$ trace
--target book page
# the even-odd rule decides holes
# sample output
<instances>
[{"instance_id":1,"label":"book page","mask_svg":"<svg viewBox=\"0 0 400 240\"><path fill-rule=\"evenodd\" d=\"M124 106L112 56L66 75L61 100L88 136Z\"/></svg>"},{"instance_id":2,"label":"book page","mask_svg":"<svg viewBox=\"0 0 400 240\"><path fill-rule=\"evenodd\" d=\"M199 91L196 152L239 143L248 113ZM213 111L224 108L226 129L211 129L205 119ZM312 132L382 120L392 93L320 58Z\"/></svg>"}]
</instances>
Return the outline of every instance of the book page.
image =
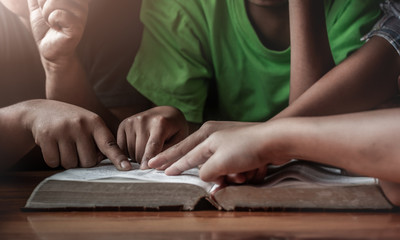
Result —
<instances>
[{"instance_id":1,"label":"book page","mask_svg":"<svg viewBox=\"0 0 400 240\"><path fill-rule=\"evenodd\" d=\"M137 180L152 182L186 183L200 186L208 192L212 188L214 184L202 181L199 177L199 172L197 168L194 168L184 172L180 175L176 176L169 176L165 175L164 171L161 171L153 169L140 170L140 165L132 162L133 170L129 171L118 171L109 159L102 161L98 166L91 168L80 168L70 169L59 173L49 177L47 180L55 180L78 181L106 181L111 178L115 179L116 178L120 179L120 181Z\"/></svg>"},{"instance_id":2,"label":"book page","mask_svg":"<svg viewBox=\"0 0 400 240\"><path fill-rule=\"evenodd\" d=\"M310 183L321 186L360 185L377 184L377 180L371 177L353 176L345 175L345 173L339 169L332 168L314 163L303 161L293 161L282 166L276 167L269 172L270 174L265 177L263 187L277 187L293 185L294 186L310 186Z\"/></svg>"}]
</instances>

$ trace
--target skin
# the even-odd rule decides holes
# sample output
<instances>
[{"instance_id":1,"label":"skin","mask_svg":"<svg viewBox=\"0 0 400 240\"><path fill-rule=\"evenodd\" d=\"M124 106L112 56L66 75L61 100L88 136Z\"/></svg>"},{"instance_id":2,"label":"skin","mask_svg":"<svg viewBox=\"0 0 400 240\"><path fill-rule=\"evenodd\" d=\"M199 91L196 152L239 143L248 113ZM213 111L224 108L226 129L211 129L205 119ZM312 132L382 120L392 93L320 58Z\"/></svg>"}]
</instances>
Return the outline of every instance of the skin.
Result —
<instances>
[{"instance_id":1,"label":"skin","mask_svg":"<svg viewBox=\"0 0 400 240\"><path fill-rule=\"evenodd\" d=\"M166 148L157 147L158 151L148 151L148 149L155 149L150 145L163 146L174 146L187 137L181 134L189 129L188 133L192 133L198 130L198 134L190 136L187 144L183 142L182 148L176 148L179 152L184 153L188 151L196 145L201 142L210 134L215 131L227 128L233 125L247 125L251 123L231 122L221 122L217 123L211 122L200 128L201 124L188 122L183 117L179 110L170 107L166 107L155 111L149 110L135 115L124 121L120 126L118 132L118 143L122 149L128 149L128 153L136 153L128 155L133 159L140 163L142 168L148 168L147 161L159 153ZM290 40L288 10L287 1L262 0L247 3L250 18L257 32L264 44L270 48L275 50L286 49L289 45ZM127 145L126 137L130 135L134 135L136 140L141 139L139 143ZM164 143L168 136L178 136L169 140L168 144ZM128 126L127 121L133 123L137 122L139 126ZM161 118L176 119L173 121L158 121ZM157 129L168 129L166 133L160 134ZM163 137L154 142L156 138L154 134L162 135ZM137 118L147 119L147 121L137 121ZM176 133L170 132L172 128ZM264 23L268 21L268 26ZM145 152L145 154L136 154ZM162 122L162 126L158 124ZM146 129L145 131L138 129ZM214 125L211 127L207 126Z\"/></svg>"},{"instance_id":2,"label":"skin","mask_svg":"<svg viewBox=\"0 0 400 240\"><path fill-rule=\"evenodd\" d=\"M54 1L48 0L21 0L17 1L9 0L0 0L1 3L13 13L19 17L21 21L32 34L35 38L46 75L46 85L45 98L66 102L83 107L98 114L103 118L115 135L120 121L132 115L150 108L152 103L138 93L132 94L132 98L138 103L133 106L119 106L108 109L102 105L96 96L90 84L83 66L78 57L77 46L82 38L83 32L86 28L90 0L79 1L75 0L71 1L67 0ZM92 29L103 27L92 23ZM140 38L140 26L135 25L138 29L138 35ZM140 6L140 1L136 1L138 10ZM41 89L37 89L36 92L41 92ZM45 96L39 95L35 98ZM135 41L131 44L138 44Z\"/></svg>"},{"instance_id":3,"label":"skin","mask_svg":"<svg viewBox=\"0 0 400 240\"><path fill-rule=\"evenodd\" d=\"M284 35L296 40L291 43L292 64L291 75L291 82L290 105L272 119L295 116L318 116L347 113L368 110L376 107L397 94L397 77L400 73L398 56L389 43L380 37L373 38L358 51L354 53L339 66L335 66L333 62L326 33L323 15L323 5L309 1L289 1L286 7L289 17L286 23L276 15L267 15L272 12L276 13L280 12L281 16L285 16L283 12L284 4L274 7L255 5L249 2L247 8L249 17L260 38L265 45L279 49L287 47L289 40ZM232 127L248 126L256 123L230 122L220 122L210 121L172 148L165 151L156 156L154 161L148 164L151 168L163 169L182 157L214 132ZM262 19L267 19L271 22L276 23L275 28L268 32L268 27ZM287 34L275 35L273 30L278 26L282 29L287 29ZM184 125L173 127L177 129L187 127ZM275 42L287 43L282 45L274 45ZM293 28L286 27L290 21ZM270 33L277 38L270 37Z\"/></svg>"},{"instance_id":4,"label":"skin","mask_svg":"<svg viewBox=\"0 0 400 240\"><path fill-rule=\"evenodd\" d=\"M136 115L124 121L120 124L119 120L100 103L88 81L85 80L85 73L75 51L76 47L82 36L86 21L88 1L84 1L76 0L74 5L69 2L56 1L47 9L36 0L28 0L29 4L32 28L40 51L42 55L42 62L46 69L47 81L46 89L48 98L66 101L93 111L100 114L109 124L111 129L114 133L118 133L118 143L127 155L133 159L143 159L142 167L147 168L147 156L152 154L156 148L157 153L163 149L163 145L154 145L153 142L154 135L148 138L147 128L143 124L143 119L149 120L147 116L155 111L151 110L140 115ZM151 103L138 94L136 98L139 107L130 110L130 112L137 112L137 109L148 109L151 105ZM187 135L184 128L174 133L174 138L167 132L163 141L171 139L172 141L176 138L180 140ZM158 137L157 132L154 127L158 127L157 122L160 118L156 118L149 123L153 126L151 133ZM51 15L56 13L59 8L64 13L65 17L55 15L56 20L51 20ZM132 146L139 146L137 150L132 148ZM132 134L132 129L138 130ZM148 142L145 146L142 142ZM170 118L167 114L166 119ZM167 124L171 121L166 120ZM120 130L124 129L125 133Z\"/></svg>"},{"instance_id":5,"label":"skin","mask_svg":"<svg viewBox=\"0 0 400 240\"><path fill-rule=\"evenodd\" d=\"M181 125L186 126L186 121L182 113L174 107L162 106L160 107L155 107L149 110L126 119L120 124L118 132L118 144L127 155L141 163L141 169L148 169L147 163L149 159L183 139L188 135L189 128L176 128Z\"/></svg>"},{"instance_id":6,"label":"skin","mask_svg":"<svg viewBox=\"0 0 400 240\"><path fill-rule=\"evenodd\" d=\"M48 166L53 167L61 166L65 168L84 167L93 167L105 156L109 158L119 170L127 170L132 168L127 158L117 146L115 138L104 122L97 114L76 106L52 100L30 100L0 109L0 122L5 123L0 125L0 130L2 133L0 139L0 152L4 161L0 161L0 169L3 170L12 165L28 152L36 145L41 148L44 160Z\"/></svg>"},{"instance_id":7,"label":"skin","mask_svg":"<svg viewBox=\"0 0 400 240\"><path fill-rule=\"evenodd\" d=\"M230 128L212 133L198 146L183 154L177 154L181 149L175 149L175 153L168 150L149 161L149 166L164 168L169 175L176 175L187 169L201 165L200 175L203 180L218 182L226 181L227 177L233 174L239 175L269 164L280 165L291 159L305 159L319 163L335 166L362 175L379 178L381 187L388 199L395 205L400 205L400 187L399 168L394 167L399 165L397 141L398 123L400 115L400 109L393 109L320 117L301 117L294 118L289 116L329 115L372 108L374 103L382 101L397 93L396 81L399 75L400 58L392 46L382 38L374 37L352 56L319 79L313 75L312 64L302 63L302 68L293 68L305 79L302 83L301 78L293 79L300 88L293 89L299 97L287 108L268 122L240 127ZM321 99L314 103L308 102L314 98ZM329 109L319 109L321 104ZM326 101L330 99L338 99L330 103ZM292 33L300 32L292 29ZM316 69L316 73L324 68ZM176 161L169 161L172 157ZM292 55L293 61L297 58ZM311 55L310 62L314 61ZM309 67L309 71L303 71ZM370 98L364 95L368 93Z\"/></svg>"},{"instance_id":8,"label":"skin","mask_svg":"<svg viewBox=\"0 0 400 240\"><path fill-rule=\"evenodd\" d=\"M400 167L400 154L398 146L400 135L395 133L400 132L400 109L395 108L357 113L320 117L303 117L279 119L253 126L228 129L214 133L203 142L166 170L166 174L171 175L179 174L183 171L201 165L200 176L205 181L221 182L230 174L240 173L254 169L267 164L281 165L291 159L305 159L319 163L335 166L361 175L379 178L382 189L390 201L396 205L400 205Z\"/></svg>"},{"instance_id":9,"label":"skin","mask_svg":"<svg viewBox=\"0 0 400 240\"><path fill-rule=\"evenodd\" d=\"M100 102L96 96L92 87L86 79L86 74L76 52L76 48L82 37L86 24L89 4L89 0L79 1L77 0L67 1L28 0L30 15L30 21L33 34L38 47L46 74L46 94L47 98L71 103L75 105L83 107L99 114L110 124L110 128L115 132L118 125L118 121Z\"/></svg>"},{"instance_id":10,"label":"skin","mask_svg":"<svg viewBox=\"0 0 400 240\"><path fill-rule=\"evenodd\" d=\"M90 0L79 1L75 0L70 1L32 0L21 1L1 0L2 3L12 12L19 16L24 25L31 31L38 48L40 56L46 75L46 98L70 103L82 107L91 111L102 118L110 129L112 133L116 134L120 120L137 112L148 108L151 104L140 95L131 96L137 100L137 106L126 108L120 108L108 109L104 107L96 96L90 84L83 66L78 57L77 48L86 27ZM76 149L69 144L69 141L58 141L60 148L65 156L76 156ZM82 138L91 138L91 124L85 124L80 126ZM50 157L59 158L57 151L43 151L46 163ZM124 163L124 167L120 166L119 161L114 161L118 169L123 170L127 170L131 169L130 164ZM71 159L71 163L60 164L67 167L75 166L75 159ZM105 131L100 131L105 136L96 136L101 139L109 138ZM59 131L64 130L61 128L54 128L46 130ZM70 114L84 115L81 110ZM69 116L65 115L65 125L69 122ZM69 111L76 111L80 108L70 108ZM42 111L43 114L48 114L52 111ZM78 166L87 166L87 164L82 164ZM56 132L53 134L58 134L62 137L60 133ZM97 120L93 120L95 125ZM97 160L97 156L93 159ZM88 161L84 159L81 161Z\"/></svg>"},{"instance_id":11,"label":"skin","mask_svg":"<svg viewBox=\"0 0 400 240\"><path fill-rule=\"evenodd\" d=\"M379 37L373 38L359 50L342 63L325 74L322 74L332 68L331 55L327 50L328 42L321 42L313 48L312 44L322 39L315 27L322 27L321 32L326 31L323 24L312 24L313 19L320 16L321 6L311 4L304 0L304 6L298 7L296 1L289 1L290 18L297 30L293 28L291 32L291 36L306 35L295 39L292 44L292 65L298 66L291 69L291 82L293 77L291 93L291 104L271 120L287 117L298 116L318 116L347 113L367 110L375 107L393 96L397 93L397 77L400 73L399 65L400 61L399 57L390 44L385 40ZM208 122L202 128L174 147L159 154L148 163L151 168L164 169L181 158L192 149L206 139L214 132L232 127L255 125L259 123L219 122ZM307 14L317 11L314 17ZM305 28L303 24L308 24L313 27ZM319 59L319 54L325 53L320 56L327 60ZM310 57L304 58L305 51ZM313 64L317 61L324 64Z\"/></svg>"},{"instance_id":12,"label":"skin","mask_svg":"<svg viewBox=\"0 0 400 240\"><path fill-rule=\"evenodd\" d=\"M324 1L319 1L307 0L305 1L290 1L289 7L290 17L290 35L291 39L296 39L291 46L291 68L290 89L289 104L293 103L293 102L326 73L336 66L331 52L327 33L324 10Z\"/></svg>"}]
</instances>

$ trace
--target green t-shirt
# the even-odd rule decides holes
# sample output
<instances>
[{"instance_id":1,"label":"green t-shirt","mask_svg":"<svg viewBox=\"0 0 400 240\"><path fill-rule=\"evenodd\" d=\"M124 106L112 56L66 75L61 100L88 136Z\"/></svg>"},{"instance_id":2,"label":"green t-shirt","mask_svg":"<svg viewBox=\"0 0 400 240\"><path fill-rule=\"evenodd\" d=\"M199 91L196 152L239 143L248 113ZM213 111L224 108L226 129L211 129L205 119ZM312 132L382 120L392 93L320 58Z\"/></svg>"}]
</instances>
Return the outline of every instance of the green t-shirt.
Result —
<instances>
[{"instance_id":1,"label":"green t-shirt","mask_svg":"<svg viewBox=\"0 0 400 240\"><path fill-rule=\"evenodd\" d=\"M188 121L199 123L207 120L264 121L270 118L287 106L289 94L290 68L290 48L283 51L274 51L266 48L259 39L247 15L244 0L147 0L142 2L141 19L145 26L142 43L128 77L129 82L156 105L167 105L176 107L182 111ZM360 38L370 30L380 15L379 1L367 0L337 0L325 2L327 30L334 58L337 64L362 45Z\"/></svg>"}]
</instances>

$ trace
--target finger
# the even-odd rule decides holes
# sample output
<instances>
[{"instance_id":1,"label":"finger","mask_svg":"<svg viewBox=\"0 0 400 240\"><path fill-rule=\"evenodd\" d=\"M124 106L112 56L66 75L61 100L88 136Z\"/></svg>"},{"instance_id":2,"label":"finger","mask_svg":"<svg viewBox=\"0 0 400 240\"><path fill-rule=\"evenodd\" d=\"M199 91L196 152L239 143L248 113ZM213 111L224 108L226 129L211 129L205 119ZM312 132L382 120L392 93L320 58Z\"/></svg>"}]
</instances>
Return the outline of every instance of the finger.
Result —
<instances>
[{"instance_id":1,"label":"finger","mask_svg":"<svg viewBox=\"0 0 400 240\"><path fill-rule=\"evenodd\" d=\"M149 166L152 168L156 168L158 169L162 167L164 168L168 167L179 159L181 158L198 145L205 139L202 135L197 132L195 132L182 141L175 145L162 152L148 162Z\"/></svg>"},{"instance_id":2,"label":"finger","mask_svg":"<svg viewBox=\"0 0 400 240\"><path fill-rule=\"evenodd\" d=\"M166 138L163 144L163 149L159 152L161 152L177 144L185 139L188 135L187 131L184 129L180 129L179 131L171 133Z\"/></svg>"},{"instance_id":3,"label":"finger","mask_svg":"<svg viewBox=\"0 0 400 240\"><path fill-rule=\"evenodd\" d=\"M96 144L101 152L111 160L118 170L129 170L133 169L128 159L123 153L121 149L118 146L114 137L110 131L109 129L104 126L96 126L95 129L93 136Z\"/></svg>"},{"instance_id":4,"label":"finger","mask_svg":"<svg viewBox=\"0 0 400 240\"><path fill-rule=\"evenodd\" d=\"M62 30L69 30L72 32L76 27L80 26L79 23L78 19L68 12L64 10L63 10L58 9L51 12L47 19L47 21L52 28Z\"/></svg>"},{"instance_id":5,"label":"finger","mask_svg":"<svg viewBox=\"0 0 400 240\"><path fill-rule=\"evenodd\" d=\"M215 183L220 186L222 186L226 185L227 182L224 176L221 176L217 178L214 180L214 184Z\"/></svg>"},{"instance_id":6,"label":"finger","mask_svg":"<svg viewBox=\"0 0 400 240\"><path fill-rule=\"evenodd\" d=\"M34 33L36 39L42 39L45 35L47 33L48 27L44 20L43 16L38 3L38 0L28 0L28 4L30 12L30 19L33 35Z\"/></svg>"},{"instance_id":7,"label":"finger","mask_svg":"<svg viewBox=\"0 0 400 240\"><path fill-rule=\"evenodd\" d=\"M165 139L164 135L163 137L163 132L161 128L155 128L152 133L151 133L145 148L141 163L141 169L147 169L149 168L148 164L148 160L152 158L162 151L164 145Z\"/></svg>"},{"instance_id":8,"label":"finger","mask_svg":"<svg viewBox=\"0 0 400 240\"><path fill-rule=\"evenodd\" d=\"M128 151L127 142L127 138L124 125L122 122L119 127L117 133L117 143L119 147L125 155L130 156L129 152Z\"/></svg>"},{"instance_id":9,"label":"finger","mask_svg":"<svg viewBox=\"0 0 400 240\"><path fill-rule=\"evenodd\" d=\"M168 175L176 175L180 174L185 171L198 166L199 165L205 163L213 154L210 150L208 145L204 142L197 147L195 148L186 155L173 164L164 171Z\"/></svg>"},{"instance_id":10,"label":"finger","mask_svg":"<svg viewBox=\"0 0 400 240\"><path fill-rule=\"evenodd\" d=\"M99 157L96 148L94 141L91 137L89 137L86 135L82 136L81 136L77 142L77 149L79 161L79 165L86 168L95 166L98 162Z\"/></svg>"},{"instance_id":11,"label":"finger","mask_svg":"<svg viewBox=\"0 0 400 240\"><path fill-rule=\"evenodd\" d=\"M124 122L123 122L118 129L117 137L118 141L118 146L121 148L122 152L128 156L135 161L136 161L135 156L136 136L136 132L135 134L134 126L132 124L128 124Z\"/></svg>"},{"instance_id":12,"label":"finger","mask_svg":"<svg viewBox=\"0 0 400 240\"><path fill-rule=\"evenodd\" d=\"M96 165L98 164L103 160L107 158L101 151L97 149L96 154L97 163Z\"/></svg>"},{"instance_id":13,"label":"finger","mask_svg":"<svg viewBox=\"0 0 400 240\"><path fill-rule=\"evenodd\" d=\"M28 5L30 12L38 10L40 10L39 0L28 0Z\"/></svg>"},{"instance_id":14,"label":"finger","mask_svg":"<svg viewBox=\"0 0 400 240\"><path fill-rule=\"evenodd\" d=\"M39 0L39 4L44 18L47 22L50 22L50 17L53 12L58 11L62 11L74 18L84 20L86 19L88 11L88 4L83 1L74 1L70 0L66 1L54 0L50 0L42 1L44 0Z\"/></svg>"},{"instance_id":15,"label":"finger","mask_svg":"<svg viewBox=\"0 0 400 240\"><path fill-rule=\"evenodd\" d=\"M40 8L41 9L43 9L44 5L45 4L47 0L35 0Z\"/></svg>"},{"instance_id":16,"label":"finger","mask_svg":"<svg viewBox=\"0 0 400 240\"><path fill-rule=\"evenodd\" d=\"M49 167L54 168L58 167L60 164L60 155L58 145L56 142L51 140L48 140L42 143L38 143L38 144L41 148L42 154L45 162Z\"/></svg>"},{"instance_id":17,"label":"finger","mask_svg":"<svg viewBox=\"0 0 400 240\"><path fill-rule=\"evenodd\" d=\"M247 179L246 174L242 173L236 173L234 174L230 174L226 175L226 179L225 177L226 182L231 183L237 184L241 184L245 183Z\"/></svg>"},{"instance_id":18,"label":"finger","mask_svg":"<svg viewBox=\"0 0 400 240\"><path fill-rule=\"evenodd\" d=\"M199 173L200 177L203 181L212 182L217 182L222 178L220 177L225 177L225 181L229 181L227 179L227 175L230 174L227 170L226 166L224 166L222 158L217 155L219 154L213 154L202 166Z\"/></svg>"},{"instance_id":19,"label":"finger","mask_svg":"<svg viewBox=\"0 0 400 240\"><path fill-rule=\"evenodd\" d=\"M141 164L141 163L145 149L147 143L149 138L149 133L146 131L142 131L143 127L138 127L136 131L136 137L135 154L135 158L137 163Z\"/></svg>"},{"instance_id":20,"label":"finger","mask_svg":"<svg viewBox=\"0 0 400 240\"><path fill-rule=\"evenodd\" d=\"M76 168L78 165L78 156L76 146L74 142L66 140L64 140L58 142L58 146L60 153L60 158L61 166L65 168L65 169Z\"/></svg>"},{"instance_id":21,"label":"finger","mask_svg":"<svg viewBox=\"0 0 400 240\"><path fill-rule=\"evenodd\" d=\"M128 134L126 135L127 139L127 143L128 151L130 158L134 160L133 161L137 162L136 159L136 133L131 133L133 134Z\"/></svg>"}]
</instances>

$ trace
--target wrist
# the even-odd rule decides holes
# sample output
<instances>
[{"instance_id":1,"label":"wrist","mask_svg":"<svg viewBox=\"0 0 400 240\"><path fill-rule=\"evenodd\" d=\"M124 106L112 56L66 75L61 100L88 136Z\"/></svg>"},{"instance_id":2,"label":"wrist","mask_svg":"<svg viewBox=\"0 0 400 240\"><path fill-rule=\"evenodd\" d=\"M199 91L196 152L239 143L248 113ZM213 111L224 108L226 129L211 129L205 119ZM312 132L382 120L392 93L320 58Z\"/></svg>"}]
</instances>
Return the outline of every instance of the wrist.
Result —
<instances>
[{"instance_id":1,"label":"wrist","mask_svg":"<svg viewBox=\"0 0 400 240\"><path fill-rule=\"evenodd\" d=\"M53 59L47 59L43 57L41 58L43 66L46 72L46 76L48 76L54 74L63 74L69 72L71 68L75 65L79 64L79 59L76 53L74 53L74 54L61 56Z\"/></svg>"},{"instance_id":2,"label":"wrist","mask_svg":"<svg viewBox=\"0 0 400 240\"><path fill-rule=\"evenodd\" d=\"M34 121L33 114L38 111L37 106L40 102L45 100L36 100L31 100L25 101L9 106L0 110L0 117L7 127L9 129L16 133L20 133L27 134L31 135L32 122Z\"/></svg>"},{"instance_id":3,"label":"wrist","mask_svg":"<svg viewBox=\"0 0 400 240\"><path fill-rule=\"evenodd\" d=\"M288 160L295 158L295 154L293 148L294 137L293 132L290 127L290 122L286 119L276 119L278 120L273 120L260 124L261 129L260 127L255 134L260 134L261 138L261 145L262 149L261 151L262 155L267 156L275 161L271 163L277 165L282 164Z\"/></svg>"},{"instance_id":4,"label":"wrist","mask_svg":"<svg viewBox=\"0 0 400 240\"><path fill-rule=\"evenodd\" d=\"M25 130L23 131L29 132L30 135L32 131L32 127L35 120L34 114L39 111L40 111L40 104L48 100L39 99L35 99L33 100L29 100L18 104L16 109L15 110L16 115L15 116L18 120L19 121L19 125Z\"/></svg>"}]
</instances>

